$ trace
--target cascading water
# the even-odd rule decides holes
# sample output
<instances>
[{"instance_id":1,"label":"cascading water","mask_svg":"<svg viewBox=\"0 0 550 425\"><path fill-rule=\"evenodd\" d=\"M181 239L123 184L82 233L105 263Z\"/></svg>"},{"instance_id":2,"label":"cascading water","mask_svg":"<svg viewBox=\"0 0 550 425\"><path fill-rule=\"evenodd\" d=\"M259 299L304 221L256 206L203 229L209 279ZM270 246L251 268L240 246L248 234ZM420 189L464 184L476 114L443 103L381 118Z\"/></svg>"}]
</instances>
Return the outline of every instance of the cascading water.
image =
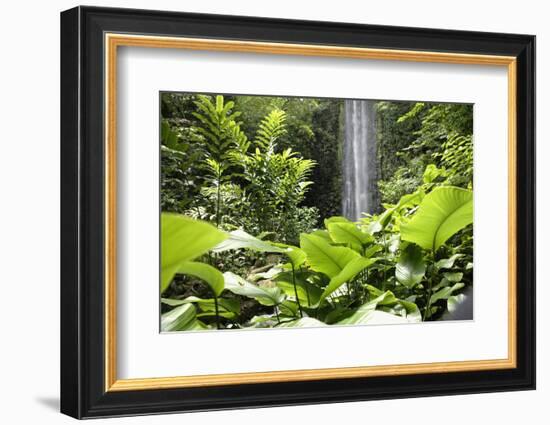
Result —
<instances>
[{"instance_id":1,"label":"cascading water","mask_svg":"<svg viewBox=\"0 0 550 425\"><path fill-rule=\"evenodd\" d=\"M343 177L344 184L343 203L343 215L351 220L357 220L361 218L363 213L375 213L378 203L377 176L376 117L374 101L360 100L344 100L344 134Z\"/></svg>"}]
</instances>

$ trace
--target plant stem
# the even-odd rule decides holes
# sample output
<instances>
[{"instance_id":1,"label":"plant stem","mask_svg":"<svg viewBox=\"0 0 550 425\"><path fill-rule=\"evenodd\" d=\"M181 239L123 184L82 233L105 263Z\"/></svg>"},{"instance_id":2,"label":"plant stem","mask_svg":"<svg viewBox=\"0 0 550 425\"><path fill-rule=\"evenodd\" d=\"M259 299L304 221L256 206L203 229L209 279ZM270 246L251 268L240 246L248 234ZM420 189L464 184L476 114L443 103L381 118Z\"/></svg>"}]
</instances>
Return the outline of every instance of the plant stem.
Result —
<instances>
[{"instance_id":1,"label":"plant stem","mask_svg":"<svg viewBox=\"0 0 550 425\"><path fill-rule=\"evenodd\" d=\"M214 296L215 307L216 319L216 325L217 329L220 329L219 309L218 304L218 297L216 296Z\"/></svg>"},{"instance_id":2,"label":"plant stem","mask_svg":"<svg viewBox=\"0 0 550 425\"><path fill-rule=\"evenodd\" d=\"M220 217L219 215L220 211L220 207L221 187L221 173L218 173L217 180L217 191L216 210L216 226L218 229L220 222Z\"/></svg>"},{"instance_id":3,"label":"plant stem","mask_svg":"<svg viewBox=\"0 0 550 425\"><path fill-rule=\"evenodd\" d=\"M384 258L386 262L388 261L387 256L388 258L387 249L387 244L385 231L383 235L384 251ZM386 267L384 267L383 272L383 278L382 287L382 291L385 292L386 288Z\"/></svg>"},{"instance_id":4,"label":"plant stem","mask_svg":"<svg viewBox=\"0 0 550 425\"><path fill-rule=\"evenodd\" d=\"M281 324L278 310L278 306L277 305L274 307L277 320L278 324L280 324L280 322Z\"/></svg>"},{"instance_id":5,"label":"plant stem","mask_svg":"<svg viewBox=\"0 0 550 425\"><path fill-rule=\"evenodd\" d=\"M306 292L307 301L308 303L308 307L312 305L311 304L309 292L307 286L304 285L304 288Z\"/></svg>"},{"instance_id":6,"label":"plant stem","mask_svg":"<svg viewBox=\"0 0 550 425\"><path fill-rule=\"evenodd\" d=\"M432 267L428 281L428 287L426 305L424 312L423 322L424 321L430 317L431 303L432 289L435 266L435 252L432 252Z\"/></svg>"},{"instance_id":7,"label":"plant stem","mask_svg":"<svg viewBox=\"0 0 550 425\"><path fill-rule=\"evenodd\" d=\"M295 274L295 268L293 263L291 261L292 271L292 277L295 295L299 310L300 313L300 317L303 317L303 313L301 305L299 300L296 283Z\"/></svg>"}]
</instances>

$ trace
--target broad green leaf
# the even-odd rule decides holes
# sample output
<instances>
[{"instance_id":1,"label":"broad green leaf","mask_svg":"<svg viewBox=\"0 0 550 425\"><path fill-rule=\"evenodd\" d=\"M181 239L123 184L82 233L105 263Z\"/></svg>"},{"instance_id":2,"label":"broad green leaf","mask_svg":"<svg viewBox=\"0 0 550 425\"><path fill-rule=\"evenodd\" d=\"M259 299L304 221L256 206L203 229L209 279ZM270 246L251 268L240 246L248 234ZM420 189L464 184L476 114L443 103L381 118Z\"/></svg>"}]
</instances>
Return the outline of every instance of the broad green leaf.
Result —
<instances>
[{"instance_id":1,"label":"broad green leaf","mask_svg":"<svg viewBox=\"0 0 550 425\"><path fill-rule=\"evenodd\" d=\"M415 243L425 249L435 251L457 232L473 222L473 196L472 191L456 187L441 187L436 188L425 197L421 203L418 210L410 221L401 225L401 239Z\"/></svg>"},{"instance_id":2,"label":"broad green leaf","mask_svg":"<svg viewBox=\"0 0 550 425\"><path fill-rule=\"evenodd\" d=\"M447 278L443 277L440 281L439 283L432 287L432 291L435 291L444 287L452 285L451 284L451 283Z\"/></svg>"},{"instance_id":3,"label":"broad green leaf","mask_svg":"<svg viewBox=\"0 0 550 425\"><path fill-rule=\"evenodd\" d=\"M447 174L446 170L438 168L438 167L433 164L429 164L426 168L424 173L423 175L423 179L424 183L431 183L436 179L441 176L445 177Z\"/></svg>"},{"instance_id":4,"label":"broad green leaf","mask_svg":"<svg viewBox=\"0 0 550 425\"><path fill-rule=\"evenodd\" d=\"M426 266L421 249L416 244L408 244L402 251L395 269L395 275L398 281L403 285L409 288L411 288L420 283L424 276L426 270Z\"/></svg>"},{"instance_id":5,"label":"broad green leaf","mask_svg":"<svg viewBox=\"0 0 550 425\"><path fill-rule=\"evenodd\" d=\"M314 327L318 327L327 326L326 324L316 319L309 317L305 317L297 320L282 323L279 325L277 325L277 328L293 328Z\"/></svg>"},{"instance_id":6,"label":"broad green leaf","mask_svg":"<svg viewBox=\"0 0 550 425\"><path fill-rule=\"evenodd\" d=\"M166 313L161 316L161 331L165 332L207 329L206 326L196 319L196 308L191 304L184 304Z\"/></svg>"},{"instance_id":7,"label":"broad green leaf","mask_svg":"<svg viewBox=\"0 0 550 425\"><path fill-rule=\"evenodd\" d=\"M313 235L301 234L300 239L301 248L306 254L308 263L313 270L323 273L332 278L338 275L350 261L359 257L359 254L349 248L333 246L320 237Z\"/></svg>"},{"instance_id":8,"label":"broad green leaf","mask_svg":"<svg viewBox=\"0 0 550 425\"><path fill-rule=\"evenodd\" d=\"M307 257L305 252L301 249L297 247L289 247L285 253L286 257L287 256L294 267L295 268L299 267L301 265L305 262Z\"/></svg>"},{"instance_id":9,"label":"broad green leaf","mask_svg":"<svg viewBox=\"0 0 550 425\"><path fill-rule=\"evenodd\" d=\"M280 312L280 316L295 317L299 316L299 309L298 304L294 301L287 299L285 299L278 307Z\"/></svg>"},{"instance_id":10,"label":"broad green leaf","mask_svg":"<svg viewBox=\"0 0 550 425\"><path fill-rule=\"evenodd\" d=\"M373 300L368 302L357 309L354 314L338 322L337 325L350 325L373 324L384 324L405 323L409 323L409 319L378 310L376 310L378 303L384 299L387 293L386 293Z\"/></svg>"},{"instance_id":11,"label":"broad green leaf","mask_svg":"<svg viewBox=\"0 0 550 425\"><path fill-rule=\"evenodd\" d=\"M273 266L275 267L272 267L268 270L264 272L254 273L250 274L245 278L248 280L254 282L261 280L270 280L272 279L283 271L283 268L278 266Z\"/></svg>"},{"instance_id":12,"label":"broad green leaf","mask_svg":"<svg viewBox=\"0 0 550 425\"><path fill-rule=\"evenodd\" d=\"M373 256L375 254L383 250L383 247L379 245L375 244L365 249L363 255L365 258L369 258Z\"/></svg>"},{"instance_id":13,"label":"broad green leaf","mask_svg":"<svg viewBox=\"0 0 550 425\"><path fill-rule=\"evenodd\" d=\"M448 299L453 293L453 292L462 288L465 286L463 283L456 283L451 287L445 287L436 292L431 296L430 300L430 304L433 304L439 300L444 299Z\"/></svg>"},{"instance_id":14,"label":"broad green leaf","mask_svg":"<svg viewBox=\"0 0 550 425\"><path fill-rule=\"evenodd\" d=\"M335 243L349 244L353 248L362 253L363 246L374 241L374 238L370 234L362 232L354 223L337 222L327 223L327 228L330 236Z\"/></svg>"},{"instance_id":15,"label":"broad green leaf","mask_svg":"<svg viewBox=\"0 0 550 425\"><path fill-rule=\"evenodd\" d=\"M366 230L369 234L373 235L383 230L383 228L382 224L378 221L372 221L366 225Z\"/></svg>"},{"instance_id":16,"label":"broad green leaf","mask_svg":"<svg viewBox=\"0 0 550 425\"><path fill-rule=\"evenodd\" d=\"M362 324L375 325L400 324L407 323L411 323L414 321L409 320L405 317L398 315L393 314L379 310L374 310L372 311L368 311L364 314L353 316L347 320L354 320L349 322L349 324L354 324L358 325Z\"/></svg>"},{"instance_id":17,"label":"broad green leaf","mask_svg":"<svg viewBox=\"0 0 550 425\"><path fill-rule=\"evenodd\" d=\"M298 247L292 245L281 243L272 243L275 245L284 249L285 249L284 253L289 259L291 264L296 268L297 268L305 262L306 256L305 252Z\"/></svg>"},{"instance_id":18,"label":"broad green leaf","mask_svg":"<svg viewBox=\"0 0 550 425\"><path fill-rule=\"evenodd\" d=\"M205 310L207 311L198 312L197 314L197 318L210 317L221 317L234 320L238 319L238 315L236 313L227 311L219 311L216 315L216 312L212 310Z\"/></svg>"},{"instance_id":19,"label":"broad green leaf","mask_svg":"<svg viewBox=\"0 0 550 425\"><path fill-rule=\"evenodd\" d=\"M186 274L194 276L206 282L213 292L216 297L220 296L224 288L224 277L222 273L214 267L204 263L196 262L185 262L180 265L177 272L178 273Z\"/></svg>"},{"instance_id":20,"label":"broad green leaf","mask_svg":"<svg viewBox=\"0 0 550 425\"><path fill-rule=\"evenodd\" d=\"M411 207L418 205L422 200L424 196L424 192L422 190L418 190L411 194L407 194L401 197L398 203L392 207L386 209L379 217L377 222L381 230L389 224L394 213L398 212L404 208Z\"/></svg>"},{"instance_id":21,"label":"broad green leaf","mask_svg":"<svg viewBox=\"0 0 550 425\"><path fill-rule=\"evenodd\" d=\"M406 311L406 317L409 322L421 322L422 320L422 316L420 310L416 304L412 302L404 300L398 300L397 305L402 305Z\"/></svg>"},{"instance_id":22,"label":"broad green leaf","mask_svg":"<svg viewBox=\"0 0 550 425\"><path fill-rule=\"evenodd\" d=\"M326 218L324 221L325 226L328 230L328 225L332 223L344 223L353 224L350 220L342 216L331 216L333 217Z\"/></svg>"},{"instance_id":23,"label":"broad green leaf","mask_svg":"<svg viewBox=\"0 0 550 425\"><path fill-rule=\"evenodd\" d=\"M358 257L353 259L348 263L345 266L338 274L331 279L328 285L323 292L321 296L320 301L321 302L327 297L340 287L343 283L351 281L353 278L363 270L376 262L379 258L370 258Z\"/></svg>"},{"instance_id":24,"label":"broad green leaf","mask_svg":"<svg viewBox=\"0 0 550 425\"><path fill-rule=\"evenodd\" d=\"M451 282L459 282L462 280L463 274L462 272L454 272L452 273L448 272L443 274L446 279Z\"/></svg>"},{"instance_id":25,"label":"broad green leaf","mask_svg":"<svg viewBox=\"0 0 550 425\"><path fill-rule=\"evenodd\" d=\"M419 322L422 320L421 313L417 305L410 299L405 300L399 299L390 291L383 292L379 289L371 285L367 285L370 295L376 297L369 302L376 303L377 307L402 317L406 317L408 322Z\"/></svg>"},{"instance_id":26,"label":"broad green leaf","mask_svg":"<svg viewBox=\"0 0 550 425\"><path fill-rule=\"evenodd\" d=\"M307 281L304 277L307 273L301 273L297 272L295 277L296 285L296 290L301 305L307 307L312 307L318 304L322 292L321 288ZM292 276L292 272L285 272L278 275L275 279L277 286L289 297L296 298Z\"/></svg>"},{"instance_id":27,"label":"broad green leaf","mask_svg":"<svg viewBox=\"0 0 550 425\"><path fill-rule=\"evenodd\" d=\"M213 226L205 222L193 219L180 215L164 213L161 216L161 293L167 288L178 269L181 263L192 260L202 255L228 237L227 234L217 229Z\"/></svg>"},{"instance_id":28,"label":"broad green leaf","mask_svg":"<svg viewBox=\"0 0 550 425\"><path fill-rule=\"evenodd\" d=\"M249 282L239 276L230 272L226 272L223 274L225 281L225 288L233 293L255 299L261 304L267 306L273 306L278 305L286 298L279 288L275 287L271 288L263 287L257 285Z\"/></svg>"},{"instance_id":29,"label":"broad green leaf","mask_svg":"<svg viewBox=\"0 0 550 425\"><path fill-rule=\"evenodd\" d=\"M324 316L322 320L327 324L334 324L352 315L356 310L337 304L334 308L332 307L328 310L326 316Z\"/></svg>"},{"instance_id":30,"label":"broad green leaf","mask_svg":"<svg viewBox=\"0 0 550 425\"><path fill-rule=\"evenodd\" d=\"M277 324L277 320L276 315L267 314L265 315L258 315L254 316L248 321L247 326L243 329L266 328L274 328Z\"/></svg>"},{"instance_id":31,"label":"broad green leaf","mask_svg":"<svg viewBox=\"0 0 550 425\"><path fill-rule=\"evenodd\" d=\"M450 257L445 259L442 259L436 262L436 268L441 269L449 269L453 267L456 260L464 256L463 254L455 254Z\"/></svg>"},{"instance_id":32,"label":"broad green leaf","mask_svg":"<svg viewBox=\"0 0 550 425\"><path fill-rule=\"evenodd\" d=\"M184 299L173 299L161 298L161 302L167 305L173 306L177 306L185 304L195 303L199 306L201 310L206 311L215 311L215 299L205 299L194 296L190 296ZM238 314L240 313L240 303L238 299L218 298L218 308L220 312L226 311L227 312L232 312Z\"/></svg>"},{"instance_id":33,"label":"broad green leaf","mask_svg":"<svg viewBox=\"0 0 550 425\"><path fill-rule=\"evenodd\" d=\"M230 250L242 249L244 248L259 252L267 252L284 253L288 250L257 238L249 234L242 230L236 230L229 233L229 237L214 248L213 251L218 253Z\"/></svg>"},{"instance_id":34,"label":"broad green leaf","mask_svg":"<svg viewBox=\"0 0 550 425\"><path fill-rule=\"evenodd\" d=\"M332 241L332 240L328 232L328 231L322 229L318 229L308 234L313 235L319 237L325 240L326 242L331 243Z\"/></svg>"}]
</instances>

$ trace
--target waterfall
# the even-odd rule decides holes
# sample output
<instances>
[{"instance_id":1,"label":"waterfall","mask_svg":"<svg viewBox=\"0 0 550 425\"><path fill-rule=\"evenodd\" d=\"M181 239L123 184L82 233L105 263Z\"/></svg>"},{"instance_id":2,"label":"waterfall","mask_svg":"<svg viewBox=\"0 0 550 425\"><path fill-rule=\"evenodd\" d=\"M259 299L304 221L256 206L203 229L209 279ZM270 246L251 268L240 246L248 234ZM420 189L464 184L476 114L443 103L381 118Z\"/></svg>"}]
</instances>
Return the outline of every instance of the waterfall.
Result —
<instances>
[{"instance_id":1,"label":"waterfall","mask_svg":"<svg viewBox=\"0 0 550 425\"><path fill-rule=\"evenodd\" d=\"M344 100L344 135L343 174L344 190L342 203L343 215L351 220L357 220L362 217L362 213L375 213L378 206L377 171L378 167L377 160L376 121L375 102L364 100Z\"/></svg>"}]
</instances>

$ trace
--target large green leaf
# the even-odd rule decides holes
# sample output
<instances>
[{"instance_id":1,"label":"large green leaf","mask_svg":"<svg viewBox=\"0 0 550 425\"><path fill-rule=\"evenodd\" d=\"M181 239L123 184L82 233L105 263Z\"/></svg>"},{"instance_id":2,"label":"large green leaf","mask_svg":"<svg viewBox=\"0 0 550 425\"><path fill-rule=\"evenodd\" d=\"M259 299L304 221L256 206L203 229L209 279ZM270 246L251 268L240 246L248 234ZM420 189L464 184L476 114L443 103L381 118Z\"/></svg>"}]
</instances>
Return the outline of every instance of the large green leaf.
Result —
<instances>
[{"instance_id":1,"label":"large green leaf","mask_svg":"<svg viewBox=\"0 0 550 425\"><path fill-rule=\"evenodd\" d=\"M288 250L257 238L249 234L242 230L236 230L229 233L229 237L214 248L213 251L218 253L230 250L243 249L243 248L261 252L269 252L284 253Z\"/></svg>"},{"instance_id":2,"label":"large green leaf","mask_svg":"<svg viewBox=\"0 0 550 425\"><path fill-rule=\"evenodd\" d=\"M373 258L357 257L348 262L344 267L337 275L332 278L327 286L324 290L321 296L320 301L321 302L327 297L340 287L344 282L349 282L358 274L363 270L376 262L379 258Z\"/></svg>"},{"instance_id":3,"label":"large green leaf","mask_svg":"<svg viewBox=\"0 0 550 425\"><path fill-rule=\"evenodd\" d=\"M342 216L331 216L333 217L326 218L324 221L325 226L328 230L328 225L332 223L352 223L350 220Z\"/></svg>"},{"instance_id":4,"label":"large green leaf","mask_svg":"<svg viewBox=\"0 0 550 425\"><path fill-rule=\"evenodd\" d=\"M193 219L180 215L164 213L161 216L161 293L165 290L178 270L180 265L184 262L192 260L202 255L228 237L227 234L217 229L208 223Z\"/></svg>"},{"instance_id":5,"label":"large green leaf","mask_svg":"<svg viewBox=\"0 0 550 425\"><path fill-rule=\"evenodd\" d=\"M416 244L410 244L402 250L398 263L396 264L395 275L398 281L403 285L409 288L413 287L421 281L424 276L426 269L426 265L424 261L421 249Z\"/></svg>"},{"instance_id":6,"label":"large green leaf","mask_svg":"<svg viewBox=\"0 0 550 425\"><path fill-rule=\"evenodd\" d=\"M372 297L376 297L370 301L376 303L378 309L406 318L408 322L420 322L422 319L420 310L414 302L405 300L399 299L390 291L384 292L377 288L371 285L367 285L367 288Z\"/></svg>"},{"instance_id":7,"label":"large green leaf","mask_svg":"<svg viewBox=\"0 0 550 425\"><path fill-rule=\"evenodd\" d=\"M304 251L301 249L297 247L289 246L285 252L285 254L289 259L293 266L296 268L303 264L305 261L307 257Z\"/></svg>"},{"instance_id":8,"label":"large green leaf","mask_svg":"<svg viewBox=\"0 0 550 425\"><path fill-rule=\"evenodd\" d=\"M172 306L179 306L185 304L195 303L199 306L201 310L210 311L215 311L215 302L214 298L206 299L194 296L190 296L183 299L173 299L161 298L161 303ZM224 310L229 312L240 313L240 303L238 299L218 298L218 306L220 311L224 311Z\"/></svg>"},{"instance_id":9,"label":"large green leaf","mask_svg":"<svg viewBox=\"0 0 550 425\"><path fill-rule=\"evenodd\" d=\"M296 291L298 294L298 298L301 305L307 307L312 307L318 304L322 291L320 287L311 283L307 279L308 272L296 272L295 275ZM294 298L296 297L292 275L292 272L287 271L279 274L275 279L277 286L289 297Z\"/></svg>"},{"instance_id":10,"label":"large green leaf","mask_svg":"<svg viewBox=\"0 0 550 425\"><path fill-rule=\"evenodd\" d=\"M301 248L306 254L308 263L313 270L323 273L332 278L338 275L350 261L360 257L358 253L351 249L346 247L339 247L330 245L326 240L318 236L307 234L301 234L300 239Z\"/></svg>"},{"instance_id":11,"label":"large green leaf","mask_svg":"<svg viewBox=\"0 0 550 425\"><path fill-rule=\"evenodd\" d=\"M278 328L293 328L314 327L318 327L327 326L326 324L314 318L309 317L306 317L287 322L282 323L276 326Z\"/></svg>"},{"instance_id":12,"label":"large green leaf","mask_svg":"<svg viewBox=\"0 0 550 425\"><path fill-rule=\"evenodd\" d=\"M225 288L233 293L255 299L261 304L267 306L273 306L278 305L286 298L278 287L267 288L249 282L239 276L230 272L226 272L223 274L225 281Z\"/></svg>"},{"instance_id":13,"label":"large green leaf","mask_svg":"<svg viewBox=\"0 0 550 425\"><path fill-rule=\"evenodd\" d=\"M214 267L204 263L196 262L184 262L179 267L177 273L192 275L206 282L213 292L217 298L223 292L224 286L224 277L222 273Z\"/></svg>"},{"instance_id":14,"label":"large green leaf","mask_svg":"<svg viewBox=\"0 0 550 425\"><path fill-rule=\"evenodd\" d=\"M418 190L411 194L407 194L402 196L397 204L392 207L386 209L378 218L378 222L380 230L384 228L389 224L394 213L398 212L404 208L406 208L418 205L422 200L424 196L424 192L422 190Z\"/></svg>"},{"instance_id":15,"label":"large green leaf","mask_svg":"<svg viewBox=\"0 0 550 425\"><path fill-rule=\"evenodd\" d=\"M437 269L448 269L453 267L456 260L464 256L464 254L455 254L451 256L451 257L437 261L435 265Z\"/></svg>"},{"instance_id":16,"label":"large green leaf","mask_svg":"<svg viewBox=\"0 0 550 425\"><path fill-rule=\"evenodd\" d=\"M308 234L311 235L317 236L325 240L326 242L330 243L333 241L332 240L327 230L319 229L318 229Z\"/></svg>"},{"instance_id":17,"label":"large green leaf","mask_svg":"<svg viewBox=\"0 0 550 425\"><path fill-rule=\"evenodd\" d=\"M379 310L361 307L355 314L337 323L340 325L346 324L347 325L362 325L366 324L371 325L399 324L410 323L406 318Z\"/></svg>"},{"instance_id":18,"label":"large green leaf","mask_svg":"<svg viewBox=\"0 0 550 425\"><path fill-rule=\"evenodd\" d=\"M393 297L393 294L386 292L379 297L364 304L360 307L350 316L336 323L339 325L350 325L373 324L383 324L406 323L410 323L407 318L382 311L376 309L378 304L384 301L385 297Z\"/></svg>"},{"instance_id":19,"label":"large green leaf","mask_svg":"<svg viewBox=\"0 0 550 425\"><path fill-rule=\"evenodd\" d=\"M362 232L354 223L344 222L334 222L326 224L330 236L335 243L347 244L354 249L362 253L363 250L363 246L374 241L373 236L367 233Z\"/></svg>"},{"instance_id":20,"label":"large green leaf","mask_svg":"<svg viewBox=\"0 0 550 425\"><path fill-rule=\"evenodd\" d=\"M161 318L161 331L167 332L174 331L180 331L193 330L208 329L205 325L196 319L196 308L191 304L183 304L162 315Z\"/></svg>"},{"instance_id":21,"label":"large green leaf","mask_svg":"<svg viewBox=\"0 0 550 425\"><path fill-rule=\"evenodd\" d=\"M457 232L473 222L473 191L455 187L443 187L436 188L425 197L421 203L418 210L410 221L401 225L401 239L415 243L425 249L435 251Z\"/></svg>"},{"instance_id":22,"label":"large green leaf","mask_svg":"<svg viewBox=\"0 0 550 425\"><path fill-rule=\"evenodd\" d=\"M441 289L433 294L430 299L430 304L433 304L439 300L443 299L447 299L456 291L463 288L465 286L464 283L459 282L461 283L456 283L452 286L448 286Z\"/></svg>"}]
</instances>

